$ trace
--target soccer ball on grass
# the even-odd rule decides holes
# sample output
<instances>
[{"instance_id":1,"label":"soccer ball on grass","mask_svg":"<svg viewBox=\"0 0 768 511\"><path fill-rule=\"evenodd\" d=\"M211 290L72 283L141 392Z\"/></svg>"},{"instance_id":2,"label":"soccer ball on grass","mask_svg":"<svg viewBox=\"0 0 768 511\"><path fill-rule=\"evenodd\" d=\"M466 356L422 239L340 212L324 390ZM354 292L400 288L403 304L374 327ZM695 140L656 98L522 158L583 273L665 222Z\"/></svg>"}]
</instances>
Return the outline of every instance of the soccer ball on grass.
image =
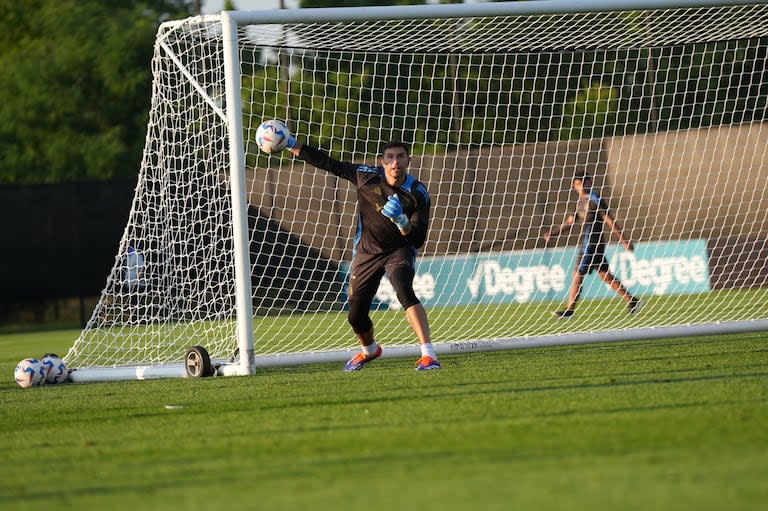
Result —
<instances>
[{"instance_id":1,"label":"soccer ball on grass","mask_svg":"<svg viewBox=\"0 0 768 511\"><path fill-rule=\"evenodd\" d=\"M43 356L42 362L43 368L46 375L45 378L46 383L55 384L66 382L69 376L69 371L64 361L57 354L50 353Z\"/></svg>"},{"instance_id":2,"label":"soccer ball on grass","mask_svg":"<svg viewBox=\"0 0 768 511\"><path fill-rule=\"evenodd\" d=\"M286 148L291 134L289 129L282 121L276 120L268 120L261 123L257 130L255 141L259 148L264 152L270 154L278 153Z\"/></svg>"},{"instance_id":3,"label":"soccer ball on grass","mask_svg":"<svg viewBox=\"0 0 768 511\"><path fill-rule=\"evenodd\" d=\"M41 361L35 358L25 358L18 363L15 369L14 374L15 380L18 385L23 388L27 388L40 385L45 383L46 374Z\"/></svg>"}]
</instances>

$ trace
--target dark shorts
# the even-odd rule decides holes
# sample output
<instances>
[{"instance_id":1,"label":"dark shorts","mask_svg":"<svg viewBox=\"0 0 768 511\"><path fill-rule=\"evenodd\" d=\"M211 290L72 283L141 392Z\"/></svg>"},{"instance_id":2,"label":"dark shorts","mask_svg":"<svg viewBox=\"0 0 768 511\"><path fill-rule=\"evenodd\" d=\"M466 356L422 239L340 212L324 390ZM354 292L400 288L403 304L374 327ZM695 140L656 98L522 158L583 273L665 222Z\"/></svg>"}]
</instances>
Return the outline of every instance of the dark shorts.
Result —
<instances>
[{"instance_id":1,"label":"dark shorts","mask_svg":"<svg viewBox=\"0 0 768 511\"><path fill-rule=\"evenodd\" d=\"M582 248L577 259L576 271L583 276L594 271L603 272L609 272L609 264L605 254L605 244L588 244Z\"/></svg>"},{"instance_id":2,"label":"dark shorts","mask_svg":"<svg viewBox=\"0 0 768 511\"><path fill-rule=\"evenodd\" d=\"M386 274L395 291L400 302L404 309L419 303L413 290L413 281L415 274L415 256L414 251L411 247L407 246L389 253L376 255L361 253L357 253L353 259L350 271L349 292L349 301L358 300L369 307L377 291L382 277Z\"/></svg>"}]
</instances>

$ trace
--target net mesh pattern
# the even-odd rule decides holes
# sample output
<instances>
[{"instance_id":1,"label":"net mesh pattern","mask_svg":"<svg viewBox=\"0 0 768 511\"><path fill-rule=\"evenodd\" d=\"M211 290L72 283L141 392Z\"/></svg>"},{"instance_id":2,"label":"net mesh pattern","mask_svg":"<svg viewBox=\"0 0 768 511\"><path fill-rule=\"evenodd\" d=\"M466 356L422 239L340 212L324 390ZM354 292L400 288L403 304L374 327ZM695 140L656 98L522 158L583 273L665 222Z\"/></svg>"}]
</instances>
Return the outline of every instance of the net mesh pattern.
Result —
<instances>
[{"instance_id":1,"label":"net mesh pattern","mask_svg":"<svg viewBox=\"0 0 768 511\"><path fill-rule=\"evenodd\" d=\"M768 9L767 5L526 16L251 25L238 28L248 210L249 253L256 355L317 352L354 348L357 342L346 320L346 283L357 219L354 187L285 154L266 156L254 145L255 132L262 119L284 119L299 137L343 160L376 165L382 142L404 139L412 144L412 173L425 183L432 197L431 231L418 259L414 288L429 314L434 342L451 343L765 319L768 275L767 175ZM66 358L70 365L85 367L179 362L188 346L205 345L215 359L233 358L237 345L229 139L221 30L217 15L163 24L155 47L153 94L147 140L130 218L99 304ZM617 234L604 229L611 271L646 307L638 314L628 314L627 303L593 273L586 276L575 317L558 321L550 314L565 305L581 242L579 227L546 243L542 234L561 225L576 206L572 176L588 172L635 252L623 247ZM382 280L372 313L378 341L386 347L416 343L388 279Z\"/></svg>"}]
</instances>

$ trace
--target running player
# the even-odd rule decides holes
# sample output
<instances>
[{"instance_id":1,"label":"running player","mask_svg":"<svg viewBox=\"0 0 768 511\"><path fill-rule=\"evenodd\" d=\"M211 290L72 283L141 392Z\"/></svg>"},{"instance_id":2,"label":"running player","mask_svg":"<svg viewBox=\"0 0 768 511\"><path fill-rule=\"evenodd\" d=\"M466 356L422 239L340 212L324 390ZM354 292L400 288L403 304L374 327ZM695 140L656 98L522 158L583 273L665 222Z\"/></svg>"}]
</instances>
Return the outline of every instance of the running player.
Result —
<instances>
[{"instance_id":1,"label":"running player","mask_svg":"<svg viewBox=\"0 0 768 511\"><path fill-rule=\"evenodd\" d=\"M642 308L643 302L632 295L610 271L608 261L605 254L605 243L603 233L605 223L629 252L634 250L633 242L625 236L621 228L609 210L606 201L592 188L593 180L589 174L582 174L574 177L572 183L578 195L577 205L575 214L568 215L563 224L545 233L544 238L546 243L551 238L570 231L578 220L581 224L581 242L579 254L573 276L566 309L554 311L553 316L560 318L569 318L573 316L581 292L584 276L594 271L621 297L627 302L628 312L635 315Z\"/></svg>"}]
</instances>

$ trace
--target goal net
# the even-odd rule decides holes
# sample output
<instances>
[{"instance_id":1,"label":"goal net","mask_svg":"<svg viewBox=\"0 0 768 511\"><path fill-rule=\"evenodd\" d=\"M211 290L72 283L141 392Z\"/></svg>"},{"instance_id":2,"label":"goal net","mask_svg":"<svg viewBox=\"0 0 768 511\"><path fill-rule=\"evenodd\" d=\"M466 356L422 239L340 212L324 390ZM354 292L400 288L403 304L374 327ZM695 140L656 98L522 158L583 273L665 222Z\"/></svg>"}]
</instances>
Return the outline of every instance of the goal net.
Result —
<instances>
[{"instance_id":1,"label":"goal net","mask_svg":"<svg viewBox=\"0 0 768 511\"><path fill-rule=\"evenodd\" d=\"M164 23L157 34L153 63L153 94L145 150L130 217L98 305L65 359L75 369L170 366L181 362L190 346L204 346L214 361L237 361L243 347L253 349L256 367L344 359L357 350L357 341L346 319L346 284L357 224L355 190L346 182L284 154L260 155L253 139L262 119L283 119L298 137L342 160L376 165L383 142L400 139L412 144L412 173L425 183L432 197L430 232L417 260L415 291L427 310L438 353L501 349L537 345L765 329L768 321L768 124L768 5L758 2L673 6L648 10L617 3L616 11L578 12L575 5L557 1L385 8L236 12ZM626 302L594 273L585 275L575 315L566 321L551 314L566 305L581 244L580 226L546 243L542 234L560 225L577 208L572 176L585 173L593 176L594 186L634 247L630 252L605 225L606 254L612 273L645 307L630 315ZM386 356L416 355L416 341L386 276L375 299L372 317Z\"/></svg>"}]
</instances>

